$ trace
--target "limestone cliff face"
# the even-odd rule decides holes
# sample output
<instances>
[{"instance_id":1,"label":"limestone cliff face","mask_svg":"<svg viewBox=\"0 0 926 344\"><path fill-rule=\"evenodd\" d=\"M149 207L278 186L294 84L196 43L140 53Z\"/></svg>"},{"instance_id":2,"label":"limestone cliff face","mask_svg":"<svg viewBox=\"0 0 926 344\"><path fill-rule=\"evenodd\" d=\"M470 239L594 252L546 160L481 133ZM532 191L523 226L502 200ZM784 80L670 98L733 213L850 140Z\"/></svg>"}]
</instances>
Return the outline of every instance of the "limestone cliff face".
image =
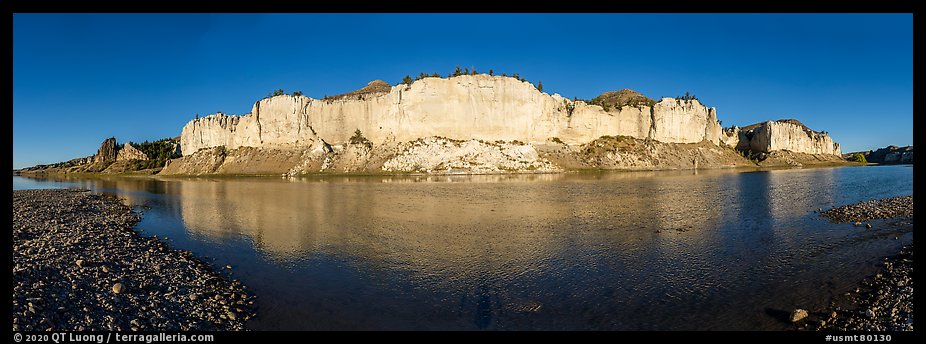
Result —
<instances>
[{"instance_id":1,"label":"limestone cliff face","mask_svg":"<svg viewBox=\"0 0 926 344\"><path fill-rule=\"evenodd\" d=\"M653 106L627 107L606 112L599 106L540 92L532 84L508 77L481 75L466 75L450 78L426 78L410 84L392 87L390 92L331 100L319 100L301 96L284 95L259 100L253 107L251 113L241 116L231 116L219 113L190 121L181 132L181 151L186 156L200 149L221 146L232 149L244 146L253 147L310 146L320 140L330 143L346 143L358 128L365 137L375 144L412 141L424 137L439 136L461 140L468 140L542 142L555 136L567 144L584 144L605 135L619 135L677 143L692 143L707 140L716 144L720 142L721 131L715 109L705 107L696 100L687 101L665 98Z\"/></svg>"},{"instance_id":2,"label":"limestone cliff face","mask_svg":"<svg viewBox=\"0 0 926 344\"><path fill-rule=\"evenodd\" d=\"M723 128L720 138L720 142L730 147L735 147L739 144L740 138L740 131L738 127L734 126L730 128Z\"/></svg>"},{"instance_id":3,"label":"limestone cliff face","mask_svg":"<svg viewBox=\"0 0 926 344\"><path fill-rule=\"evenodd\" d=\"M767 121L751 129L747 134L749 141L749 148L754 152L769 152L785 150L798 153L840 155L840 149L839 144L834 142L829 135L811 130L798 123L794 123L787 121Z\"/></svg>"},{"instance_id":4,"label":"limestone cliff face","mask_svg":"<svg viewBox=\"0 0 926 344\"><path fill-rule=\"evenodd\" d=\"M129 143L125 143L122 148L118 150L115 161L140 160L148 160L147 155L130 144Z\"/></svg>"}]
</instances>

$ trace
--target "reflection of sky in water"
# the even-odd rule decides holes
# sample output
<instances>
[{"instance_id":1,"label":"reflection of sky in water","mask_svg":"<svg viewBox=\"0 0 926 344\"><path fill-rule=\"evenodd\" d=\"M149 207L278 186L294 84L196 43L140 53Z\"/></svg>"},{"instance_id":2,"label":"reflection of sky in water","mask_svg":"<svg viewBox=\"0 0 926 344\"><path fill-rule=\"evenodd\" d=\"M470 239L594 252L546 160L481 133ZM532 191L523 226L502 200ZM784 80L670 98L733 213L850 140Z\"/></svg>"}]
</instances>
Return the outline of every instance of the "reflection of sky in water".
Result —
<instances>
[{"instance_id":1,"label":"reflection of sky in water","mask_svg":"<svg viewBox=\"0 0 926 344\"><path fill-rule=\"evenodd\" d=\"M791 308L794 303L821 302L820 281L864 275L865 268L904 241L882 240L872 234L823 221L813 210L864 200L912 193L912 167L887 167L799 169L743 173L723 170L586 174L388 177L369 177L144 179L118 178L73 181L79 186L115 192L145 213L140 229L146 233L170 236L176 246L235 265L236 273L261 296L262 317L250 325L262 329L388 328L401 329L507 329L530 328L569 329L780 329L763 309L767 307Z\"/></svg>"}]
</instances>

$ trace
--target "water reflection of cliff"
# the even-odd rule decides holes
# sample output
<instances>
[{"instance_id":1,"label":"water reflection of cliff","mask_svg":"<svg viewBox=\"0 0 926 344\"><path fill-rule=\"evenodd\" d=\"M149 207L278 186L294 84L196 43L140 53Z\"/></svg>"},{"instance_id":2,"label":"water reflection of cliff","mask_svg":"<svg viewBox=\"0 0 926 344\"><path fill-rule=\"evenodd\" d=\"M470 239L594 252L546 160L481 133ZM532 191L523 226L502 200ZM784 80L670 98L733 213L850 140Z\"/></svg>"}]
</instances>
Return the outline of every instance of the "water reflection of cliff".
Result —
<instances>
[{"instance_id":1,"label":"water reflection of cliff","mask_svg":"<svg viewBox=\"0 0 926 344\"><path fill-rule=\"evenodd\" d=\"M907 171L884 191L864 192L886 172L862 168L834 170L793 170L740 173L733 171L691 171L584 174L396 177L229 178L163 179L111 178L73 181L96 190L113 190L133 204L150 204L153 210L145 215L152 233L171 226L171 239L191 234L194 248L208 246L206 256L214 256L216 246L247 283L261 293L266 316L255 326L262 329L418 329L500 329L523 328L568 329L745 329L763 324L779 329L761 310L772 305L779 308L808 303L817 275L839 278L856 253L843 244L855 235L820 219L811 210L857 201L909 187L912 179ZM830 248L852 251L831 257ZM252 260L251 243L262 259ZM247 253L235 263L238 249ZM846 178L852 172L863 177Z\"/></svg>"},{"instance_id":2,"label":"water reflection of cliff","mask_svg":"<svg viewBox=\"0 0 926 344\"><path fill-rule=\"evenodd\" d=\"M466 183L395 184L402 181L390 180L386 183L358 183L339 181L292 182L236 181L180 181L178 194L184 223L189 230L217 238L231 234L247 235L261 251L277 259L300 259L314 253L341 254L412 265L422 260L481 260L498 255L520 257L528 260L544 251L552 240L549 231L542 229L551 219L564 216L564 210L552 206L526 206L516 198L500 200L493 189L472 188ZM532 227L536 230L513 230Z\"/></svg>"},{"instance_id":3,"label":"water reflection of cliff","mask_svg":"<svg viewBox=\"0 0 926 344\"><path fill-rule=\"evenodd\" d=\"M528 268L543 264L544 259L557 256L557 252L588 244L589 250L597 248L603 235L614 245L611 249L638 249L640 240L648 241L661 230L681 232L696 230L686 235L689 239L718 218L721 207L713 200L703 201L708 187L689 171L675 175L663 173L634 173L573 176L554 175L502 176L465 176L315 178L290 181L251 179L200 180L176 180L171 191L178 197L183 221L188 230L218 239L228 235L244 235L253 240L255 246L273 259L298 260L314 253L341 254L417 269L422 266L460 269L496 267L507 264ZM692 186L704 192L686 192Z\"/></svg>"},{"instance_id":4,"label":"water reflection of cliff","mask_svg":"<svg viewBox=\"0 0 926 344\"><path fill-rule=\"evenodd\" d=\"M495 271L500 274L517 274L546 267L567 255L574 261L587 261L592 269L598 256L623 257L621 265L637 270L647 269L653 259L688 262L675 265L681 268L697 263L701 256L719 237L716 227L741 215L728 209L735 197L716 191L731 189L722 185L739 174L725 171L675 171L568 175L560 174L457 176L379 177L320 177L288 180L256 178L144 179L118 178L75 181L88 187L116 190L131 203L140 204L151 194L166 194L165 206L175 209L188 231L220 242L232 237L246 237L267 257L274 260L295 261L319 254L364 260L367 264L381 264L450 277ZM612 255L608 251L638 252L634 254ZM151 193L133 201L133 193Z\"/></svg>"}]
</instances>

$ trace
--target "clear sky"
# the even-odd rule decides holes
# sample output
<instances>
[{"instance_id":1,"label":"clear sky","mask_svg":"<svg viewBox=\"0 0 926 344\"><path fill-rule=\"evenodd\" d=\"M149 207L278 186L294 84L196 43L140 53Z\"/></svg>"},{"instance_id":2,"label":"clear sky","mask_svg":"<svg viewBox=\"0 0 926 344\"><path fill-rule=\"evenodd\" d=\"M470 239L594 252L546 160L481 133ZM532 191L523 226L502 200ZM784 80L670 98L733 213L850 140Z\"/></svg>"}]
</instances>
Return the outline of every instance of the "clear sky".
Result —
<instances>
[{"instance_id":1,"label":"clear sky","mask_svg":"<svg viewBox=\"0 0 926 344\"><path fill-rule=\"evenodd\" d=\"M653 98L691 93L716 110L724 126L749 124L770 119L797 118L815 130L827 130L846 152L912 143L913 65L912 14L269 14L14 14L13 69L13 168L62 161L93 154L102 140L113 135L121 142L151 140L179 136L182 126L197 114L249 112L253 103L275 89L298 90L315 99L354 90L377 78L397 85L406 74L451 72L455 66L474 67L481 72L516 72L533 82L543 81L544 91L587 100L605 91L631 88Z\"/></svg>"}]
</instances>

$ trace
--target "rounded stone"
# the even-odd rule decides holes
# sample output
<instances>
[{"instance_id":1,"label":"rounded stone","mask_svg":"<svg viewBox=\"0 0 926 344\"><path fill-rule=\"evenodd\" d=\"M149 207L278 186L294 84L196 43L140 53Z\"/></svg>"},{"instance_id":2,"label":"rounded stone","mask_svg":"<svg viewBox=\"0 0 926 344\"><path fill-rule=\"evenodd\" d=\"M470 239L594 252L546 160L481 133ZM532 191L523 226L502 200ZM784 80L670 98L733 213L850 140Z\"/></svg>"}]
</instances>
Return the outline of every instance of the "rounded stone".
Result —
<instances>
[{"instance_id":1,"label":"rounded stone","mask_svg":"<svg viewBox=\"0 0 926 344\"><path fill-rule=\"evenodd\" d=\"M790 321L793 323L797 322L806 318L809 314L806 310L800 309L795 309L790 315Z\"/></svg>"}]
</instances>

